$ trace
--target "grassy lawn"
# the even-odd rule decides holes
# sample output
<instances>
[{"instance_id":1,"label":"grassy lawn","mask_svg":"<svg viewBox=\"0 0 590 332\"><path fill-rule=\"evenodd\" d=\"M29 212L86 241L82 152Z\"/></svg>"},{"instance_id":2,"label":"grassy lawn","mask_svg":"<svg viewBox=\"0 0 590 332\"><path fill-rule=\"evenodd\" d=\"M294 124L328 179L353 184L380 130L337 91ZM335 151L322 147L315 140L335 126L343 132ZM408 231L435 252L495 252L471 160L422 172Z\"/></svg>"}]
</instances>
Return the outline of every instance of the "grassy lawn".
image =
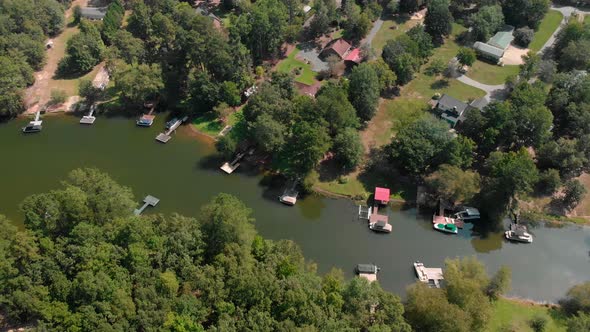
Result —
<instances>
[{"instance_id":1,"label":"grassy lawn","mask_svg":"<svg viewBox=\"0 0 590 332\"><path fill-rule=\"evenodd\" d=\"M375 36L372 42L372 48L375 50L376 54L380 56L383 48L387 41L395 38L411 28L419 22L415 20L406 20L404 21L398 18L394 19L390 18L390 19L385 20L382 26Z\"/></svg>"},{"instance_id":2,"label":"grassy lawn","mask_svg":"<svg viewBox=\"0 0 590 332\"><path fill-rule=\"evenodd\" d=\"M518 74L519 70L519 65L509 65L501 66L493 65L483 61L477 60L469 70L467 76L481 83L492 85L497 85L504 84L508 76Z\"/></svg>"},{"instance_id":3,"label":"grassy lawn","mask_svg":"<svg viewBox=\"0 0 590 332\"><path fill-rule=\"evenodd\" d=\"M506 326L512 327L512 331L526 332L533 331L528 324L530 319L538 315L546 318L548 322L546 327L545 332L565 332L566 330L558 314L553 310L545 306L526 304L504 299L500 299L496 304L488 326L485 332L494 332L499 331Z\"/></svg>"},{"instance_id":4,"label":"grassy lawn","mask_svg":"<svg viewBox=\"0 0 590 332\"><path fill-rule=\"evenodd\" d=\"M214 137L218 135L219 132L223 129L224 125L220 120L219 122L217 118L211 111L194 119L192 123L195 129L203 133Z\"/></svg>"},{"instance_id":5,"label":"grassy lawn","mask_svg":"<svg viewBox=\"0 0 590 332\"><path fill-rule=\"evenodd\" d=\"M280 62L277 67L277 71L286 73L290 73L299 67L300 74L296 76L295 81L305 84L310 85L314 84L315 80L315 74L312 70L310 65L302 61L296 59L296 55L299 53L300 49L296 48L289 54L289 56Z\"/></svg>"},{"instance_id":6,"label":"grassy lawn","mask_svg":"<svg viewBox=\"0 0 590 332\"><path fill-rule=\"evenodd\" d=\"M562 20L564 16L559 12L554 10L550 10L541 22L538 29L535 33L534 37L529 47L532 51L536 52L540 50L550 37L557 28Z\"/></svg>"},{"instance_id":7,"label":"grassy lawn","mask_svg":"<svg viewBox=\"0 0 590 332\"><path fill-rule=\"evenodd\" d=\"M590 23L590 14L586 14L588 15L585 15L584 19L584 23Z\"/></svg>"},{"instance_id":8,"label":"grassy lawn","mask_svg":"<svg viewBox=\"0 0 590 332\"><path fill-rule=\"evenodd\" d=\"M460 82L454 79L449 79L438 77L429 76L424 73L429 64L423 65L420 72L416 75L414 79L403 88L402 96L418 98L424 98L427 102L435 93L448 94L460 100L466 101L470 99L476 99L484 96L485 92ZM453 32L451 37L446 41L444 45L434 50L434 54L430 57L430 62L438 59L442 61L446 64L456 55L460 47L453 39L466 29L458 24L453 24Z\"/></svg>"}]
</instances>

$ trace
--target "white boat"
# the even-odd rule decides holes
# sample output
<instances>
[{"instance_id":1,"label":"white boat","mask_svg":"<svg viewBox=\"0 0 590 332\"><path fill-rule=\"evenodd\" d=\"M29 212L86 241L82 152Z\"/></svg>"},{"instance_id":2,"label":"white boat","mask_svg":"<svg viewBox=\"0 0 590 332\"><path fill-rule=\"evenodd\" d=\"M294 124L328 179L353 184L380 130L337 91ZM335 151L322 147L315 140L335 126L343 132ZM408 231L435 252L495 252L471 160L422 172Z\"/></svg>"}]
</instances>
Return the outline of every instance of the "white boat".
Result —
<instances>
[{"instance_id":1,"label":"white boat","mask_svg":"<svg viewBox=\"0 0 590 332\"><path fill-rule=\"evenodd\" d=\"M284 204L292 206L296 204L298 195L298 191L294 190L295 185L293 185L290 189L286 189L283 194L279 197L279 201Z\"/></svg>"},{"instance_id":2,"label":"white boat","mask_svg":"<svg viewBox=\"0 0 590 332\"><path fill-rule=\"evenodd\" d=\"M42 121L32 121L28 123L27 126L23 127L22 130L23 133L33 133L40 132L42 129Z\"/></svg>"},{"instance_id":3,"label":"white boat","mask_svg":"<svg viewBox=\"0 0 590 332\"><path fill-rule=\"evenodd\" d=\"M418 277L419 281L426 283L428 282L428 279L426 274L424 270L424 264L418 261L417 261L413 263L417 277Z\"/></svg>"},{"instance_id":4,"label":"white boat","mask_svg":"<svg viewBox=\"0 0 590 332\"><path fill-rule=\"evenodd\" d=\"M433 226L434 229L439 231L447 233L456 234L458 233L458 229L456 225L455 224L451 224L435 223Z\"/></svg>"},{"instance_id":5,"label":"white boat","mask_svg":"<svg viewBox=\"0 0 590 332\"><path fill-rule=\"evenodd\" d=\"M471 207L465 207L464 209L456 213L455 214L455 218L462 220L471 220L480 219L480 213L478 209Z\"/></svg>"},{"instance_id":6,"label":"white boat","mask_svg":"<svg viewBox=\"0 0 590 332\"><path fill-rule=\"evenodd\" d=\"M510 230L506 231L505 234L506 239L513 241L521 242L526 243L531 243L533 242L533 238L531 234L527 232L525 225L511 224Z\"/></svg>"},{"instance_id":7,"label":"white boat","mask_svg":"<svg viewBox=\"0 0 590 332\"><path fill-rule=\"evenodd\" d=\"M379 232L390 233L392 230L392 225L385 221L381 220L382 221L372 222L374 223L369 223L369 228L374 231Z\"/></svg>"}]
</instances>

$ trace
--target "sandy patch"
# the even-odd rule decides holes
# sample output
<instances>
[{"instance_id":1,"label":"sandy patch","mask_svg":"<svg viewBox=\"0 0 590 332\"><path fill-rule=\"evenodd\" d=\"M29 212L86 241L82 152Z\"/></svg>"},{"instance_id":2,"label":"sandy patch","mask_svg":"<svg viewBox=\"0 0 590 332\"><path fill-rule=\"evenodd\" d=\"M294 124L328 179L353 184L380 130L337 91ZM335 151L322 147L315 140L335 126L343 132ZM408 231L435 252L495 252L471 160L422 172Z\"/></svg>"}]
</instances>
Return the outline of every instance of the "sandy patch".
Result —
<instances>
[{"instance_id":1,"label":"sandy patch","mask_svg":"<svg viewBox=\"0 0 590 332\"><path fill-rule=\"evenodd\" d=\"M426 14L427 10L427 8L425 8L423 9L418 11L413 14L410 18L412 20L423 20Z\"/></svg>"},{"instance_id":2,"label":"sandy patch","mask_svg":"<svg viewBox=\"0 0 590 332\"><path fill-rule=\"evenodd\" d=\"M522 48L511 44L507 49L504 54L505 55L501 58L501 62L506 65L519 65L524 63L522 56L527 54L530 50L527 48Z\"/></svg>"}]
</instances>

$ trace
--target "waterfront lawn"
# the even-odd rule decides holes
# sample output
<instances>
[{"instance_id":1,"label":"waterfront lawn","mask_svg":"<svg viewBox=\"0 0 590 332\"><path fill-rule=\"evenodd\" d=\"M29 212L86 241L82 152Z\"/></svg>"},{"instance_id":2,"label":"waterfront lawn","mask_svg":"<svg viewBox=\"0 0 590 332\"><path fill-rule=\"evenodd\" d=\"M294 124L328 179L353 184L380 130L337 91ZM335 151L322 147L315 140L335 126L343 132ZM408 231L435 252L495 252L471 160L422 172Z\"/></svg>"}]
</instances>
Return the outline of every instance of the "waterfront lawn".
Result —
<instances>
[{"instance_id":1,"label":"waterfront lawn","mask_svg":"<svg viewBox=\"0 0 590 332\"><path fill-rule=\"evenodd\" d=\"M467 76L481 83L491 85L500 85L505 83L507 77L518 74L520 69L518 65L510 65L500 66L491 64L483 61L477 60L469 70Z\"/></svg>"},{"instance_id":2,"label":"waterfront lawn","mask_svg":"<svg viewBox=\"0 0 590 332\"><path fill-rule=\"evenodd\" d=\"M536 305L505 299L499 299L494 305L494 309L489 323L486 332L492 332L501 331L503 328L512 327L506 331L533 332L529 325L529 321L536 316L541 316L547 319L547 324L545 332L565 332L566 330L563 324L563 319L556 310L542 305Z\"/></svg>"},{"instance_id":3,"label":"waterfront lawn","mask_svg":"<svg viewBox=\"0 0 590 332\"><path fill-rule=\"evenodd\" d=\"M312 70L310 65L300 60L296 59L296 55L299 53L300 49L296 47L288 56L288 57L280 62L277 67L277 71L287 73L293 73L297 68L301 72L295 77L295 81L308 85L313 85L315 81L315 74Z\"/></svg>"},{"instance_id":4,"label":"waterfront lawn","mask_svg":"<svg viewBox=\"0 0 590 332\"><path fill-rule=\"evenodd\" d=\"M538 52L548 40L553 33L558 27L563 19L563 15L559 11L553 10L549 10L540 24L538 29L535 33L534 37L529 47L530 51Z\"/></svg>"},{"instance_id":5,"label":"waterfront lawn","mask_svg":"<svg viewBox=\"0 0 590 332\"><path fill-rule=\"evenodd\" d=\"M219 121L213 112L208 112L194 119L191 125L200 132L207 135L211 136L216 137L219 133L224 127L223 122Z\"/></svg>"}]
</instances>

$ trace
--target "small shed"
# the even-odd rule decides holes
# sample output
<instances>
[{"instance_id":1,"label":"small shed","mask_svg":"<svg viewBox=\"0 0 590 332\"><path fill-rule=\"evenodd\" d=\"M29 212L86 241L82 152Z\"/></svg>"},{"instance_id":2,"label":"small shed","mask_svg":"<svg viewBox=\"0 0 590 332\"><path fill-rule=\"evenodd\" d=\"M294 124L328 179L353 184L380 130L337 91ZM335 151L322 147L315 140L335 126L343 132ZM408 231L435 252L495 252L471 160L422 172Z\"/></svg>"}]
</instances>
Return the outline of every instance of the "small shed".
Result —
<instances>
[{"instance_id":1,"label":"small shed","mask_svg":"<svg viewBox=\"0 0 590 332\"><path fill-rule=\"evenodd\" d=\"M103 20L105 16L107 11L107 7L84 7L80 9L80 11L81 17L86 19L93 20Z\"/></svg>"},{"instance_id":2,"label":"small shed","mask_svg":"<svg viewBox=\"0 0 590 332\"><path fill-rule=\"evenodd\" d=\"M389 203L390 197L390 189L386 188L376 187L375 190L374 199L376 203L385 205Z\"/></svg>"}]
</instances>

